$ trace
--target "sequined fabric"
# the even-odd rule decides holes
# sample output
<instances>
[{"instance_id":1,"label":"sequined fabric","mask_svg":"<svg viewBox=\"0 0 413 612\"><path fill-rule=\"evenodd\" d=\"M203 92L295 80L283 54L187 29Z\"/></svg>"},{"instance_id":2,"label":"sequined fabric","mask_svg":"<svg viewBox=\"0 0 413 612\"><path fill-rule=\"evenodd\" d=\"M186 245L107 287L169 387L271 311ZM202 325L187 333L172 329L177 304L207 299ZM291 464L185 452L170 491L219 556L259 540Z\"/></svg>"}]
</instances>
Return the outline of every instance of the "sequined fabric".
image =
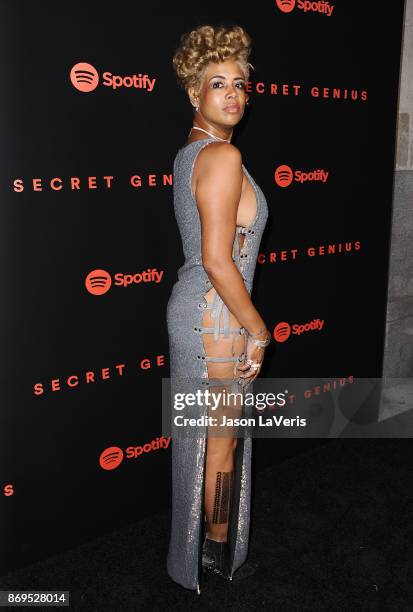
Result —
<instances>
[{"instance_id":1,"label":"sequined fabric","mask_svg":"<svg viewBox=\"0 0 413 612\"><path fill-rule=\"evenodd\" d=\"M202 338L202 316L204 308L210 307L214 326L210 331L216 340L222 334L225 338L230 334L228 309L217 292L212 306L207 304L204 295L212 286L202 264L201 251L201 230L199 214L191 188L192 173L196 157L200 150L215 140L208 137L185 146L178 151L173 164L173 190L174 210L182 242L185 263L178 270L178 281L174 284L167 306L167 322L169 342L171 391L196 393L196 389L205 389L210 384ZM199 427L192 431L172 435L172 514L167 566L168 575L176 582L189 589L199 588L204 515L203 501L206 449L206 428ZM250 518L251 468L251 436L238 439L234 460L234 489L228 536L230 552L230 573L234 573L244 562L247 556ZM254 220L247 228L237 227L232 256L251 295L259 247L268 216L268 206L264 195L243 164L243 170L253 186L257 200L257 212ZM206 413L204 408L193 407L195 417ZM243 247L239 248L238 233L243 233L245 237Z\"/></svg>"}]
</instances>

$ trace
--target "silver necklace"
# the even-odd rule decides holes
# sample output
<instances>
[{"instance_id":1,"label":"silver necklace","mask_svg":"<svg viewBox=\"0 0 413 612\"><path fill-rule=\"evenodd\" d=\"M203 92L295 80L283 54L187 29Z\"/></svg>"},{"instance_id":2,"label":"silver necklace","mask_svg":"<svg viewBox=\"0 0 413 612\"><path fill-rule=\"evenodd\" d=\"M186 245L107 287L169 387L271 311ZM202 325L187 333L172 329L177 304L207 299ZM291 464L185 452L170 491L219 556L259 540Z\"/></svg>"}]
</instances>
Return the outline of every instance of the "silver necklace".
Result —
<instances>
[{"instance_id":1,"label":"silver necklace","mask_svg":"<svg viewBox=\"0 0 413 612\"><path fill-rule=\"evenodd\" d=\"M192 126L191 130L193 129L197 129L202 131L206 133L212 137L222 141L230 142L230 139L225 139L218 137L204 129L196 126Z\"/></svg>"}]
</instances>

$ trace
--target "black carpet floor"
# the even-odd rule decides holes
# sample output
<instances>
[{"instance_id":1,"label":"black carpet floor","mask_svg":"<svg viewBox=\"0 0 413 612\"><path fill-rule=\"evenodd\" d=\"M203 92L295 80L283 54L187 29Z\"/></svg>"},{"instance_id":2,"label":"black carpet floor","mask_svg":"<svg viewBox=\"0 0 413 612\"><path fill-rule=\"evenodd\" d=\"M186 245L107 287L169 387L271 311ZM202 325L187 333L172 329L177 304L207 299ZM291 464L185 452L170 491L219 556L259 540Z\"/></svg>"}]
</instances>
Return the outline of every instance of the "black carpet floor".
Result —
<instances>
[{"instance_id":1,"label":"black carpet floor","mask_svg":"<svg viewBox=\"0 0 413 612\"><path fill-rule=\"evenodd\" d=\"M331 611L413 611L413 441L392 439L349 440L338 439L259 472L254 479L250 549L248 560L234 575L231 584L218 576L208 575L200 596L177 585L167 576L165 566L169 529L169 513L162 513L88 543L66 553L0 577L1 589L52 589L69 590L72 610L120 611L147 610L209 610L219 612L224 610Z\"/></svg>"}]
</instances>

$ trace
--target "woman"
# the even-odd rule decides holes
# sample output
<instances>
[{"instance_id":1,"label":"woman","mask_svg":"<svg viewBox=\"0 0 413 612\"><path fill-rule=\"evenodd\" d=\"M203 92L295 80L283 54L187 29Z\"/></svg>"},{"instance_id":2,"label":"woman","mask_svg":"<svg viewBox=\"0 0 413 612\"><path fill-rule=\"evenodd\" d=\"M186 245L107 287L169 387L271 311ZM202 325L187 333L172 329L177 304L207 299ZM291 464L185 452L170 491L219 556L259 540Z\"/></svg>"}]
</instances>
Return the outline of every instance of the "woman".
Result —
<instances>
[{"instance_id":1,"label":"woman","mask_svg":"<svg viewBox=\"0 0 413 612\"><path fill-rule=\"evenodd\" d=\"M182 36L173 60L173 67L194 108L194 118L187 142L178 152L174 161L174 210L182 240L185 262L180 269L167 306L172 392L191 391L208 388L211 393L232 390L239 398L224 406L223 395L215 410L199 404L192 409L192 415L246 415L239 396L258 375L271 335L250 298L259 246L268 215L265 197L244 166L240 152L231 142L234 127L242 118L248 99L246 88L249 75L251 39L241 27L213 27L205 24ZM221 435L214 433L218 428L199 426L195 432L188 427L184 434L176 428L172 437L172 520L167 566L169 576L184 587L200 592L202 571L211 571L232 580L232 575L245 561L248 549L251 473L251 436L236 437L237 430L228 426Z\"/></svg>"}]
</instances>

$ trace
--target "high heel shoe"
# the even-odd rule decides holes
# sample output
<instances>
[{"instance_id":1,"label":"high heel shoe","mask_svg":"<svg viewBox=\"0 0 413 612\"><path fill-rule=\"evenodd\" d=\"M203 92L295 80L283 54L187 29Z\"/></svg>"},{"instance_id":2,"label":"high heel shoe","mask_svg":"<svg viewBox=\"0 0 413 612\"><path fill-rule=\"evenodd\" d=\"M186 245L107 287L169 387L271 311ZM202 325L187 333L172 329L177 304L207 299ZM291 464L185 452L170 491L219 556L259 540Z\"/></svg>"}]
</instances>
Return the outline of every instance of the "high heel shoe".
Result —
<instances>
[{"instance_id":1,"label":"high heel shoe","mask_svg":"<svg viewBox=\"0 0 413 612\"><path fill-rule=\"evenodd\" d=\"M202 553L202 566L204 571L215 573L220 575L229 580L231 580L229 573L228 546L227 542L221 542L205 538Z\"/></svg>"}]
</instances>

